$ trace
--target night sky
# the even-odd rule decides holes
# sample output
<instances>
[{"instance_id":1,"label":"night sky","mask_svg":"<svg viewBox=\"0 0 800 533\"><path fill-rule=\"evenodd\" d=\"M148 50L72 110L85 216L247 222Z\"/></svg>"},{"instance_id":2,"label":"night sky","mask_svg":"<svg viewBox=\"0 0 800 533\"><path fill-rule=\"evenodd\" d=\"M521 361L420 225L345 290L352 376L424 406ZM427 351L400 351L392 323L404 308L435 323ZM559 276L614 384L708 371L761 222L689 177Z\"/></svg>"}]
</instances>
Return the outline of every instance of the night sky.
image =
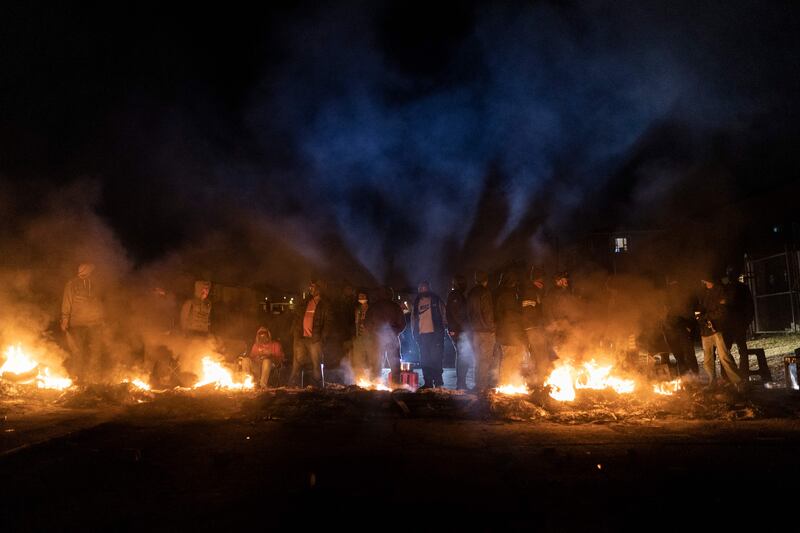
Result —
<instances>
[{"instance_id":1,"label":"night sky","mask_svg":"<svg viewBox=\"0 0 800 533\"><path fill-rule=\"evenodd\" d=\"M326 4L289 2L262 7L101 3L46 8L7 2L0 9L0 202L3 215L2 237L10 250L5 263L79 257L31 243L42 224L57 223L67 212L91 218L133 270L168 264L234 282L291 284L314 272L367 283L440 279L457 268L495 268L517 257L533 262L552 254L554 242L570 242L589 232L623 228L713 231L730 226L733 230L720 238L720 254L741 253L763 228L797 219L798 129L798 9L790 2L528 2L509 3L351 2ZM55 248L69 247L73 235L65 229Z\"/></svg>"}]
</instances>

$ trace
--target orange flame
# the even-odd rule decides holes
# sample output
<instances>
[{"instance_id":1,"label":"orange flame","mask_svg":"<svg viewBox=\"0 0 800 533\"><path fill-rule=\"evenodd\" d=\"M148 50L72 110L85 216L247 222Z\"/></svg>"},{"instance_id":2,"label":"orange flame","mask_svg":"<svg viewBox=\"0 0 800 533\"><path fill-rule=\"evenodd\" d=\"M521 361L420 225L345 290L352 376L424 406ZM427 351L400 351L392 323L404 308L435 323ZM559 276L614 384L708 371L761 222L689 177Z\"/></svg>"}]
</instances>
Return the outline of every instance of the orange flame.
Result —
<instances>
[{"instance_id":1,"label":"orange flame","mask_svg":"<svg viewBox=\"0 0 800 533\"><path fill-rule=\"evenodd\" d=\"M371 381L365 378L360 378L357 383L357 386L368 390L389 391L393 390L379 381Z\"/></svg>"},{"instance_id":2,"label":"orange flame","mask_svg":"<svg viewBox=\"0 0 800 533\"><path fill-rule=\"evenodd\" d=\"M72 381L68 378L51 374L50 369L41 365L34 359L23 352L21 346L8 346L5 352L5 361L0 370L0 377L5 373L20 375L24 375L32 372L36 369L37 375L21 383L25 384L30 384L35 381L38 388L45 389L63 390L72 386Z\"/></svg>"},{"instance_id":3,"label":"orange flame","mask_svg":"<svg viewBox=\"0 0 800 533\"><path fill-rule=\"evenodd\" d=\"M528 395L530 392L526 385L519 385L505 384L507 385L502 385L495 388L495 392L499 394L510 395Z\"/></svg>"},{"instance_id":4,"label":"orange flame","mask_svg":"<svg viewBox=\"0 0 800 533\"><path fill-rule=\"evenodd\" d=\"M545 386L551 386L550 396L559 401L573 401L576 396L576 390L583 389L603 390L611 388L619 394L632 393L635 389L635 380L621 378L612 374L613 364L599 364L593 359L576 368L569 362L564 362L554 369L545 381Z\"/></svg>"},{"instance_id":5,"label":"orange flame","mask_svg":"<svg viewBox=\"0 0 800 533\"><path fill-rule=\"evenodd\" d=\"M679 378L672 381L658 383L653 385L653 390L656 394L665 395L672 395L683 388L681 379Z\"/></svg>"},{"instance_id":6,"label":"orange flame","mask_svg":"<svg viewBox=\"0 0 800 533\"><path fill-rule=\"evenodd\" d=\"M217 361L212 356L205 356L202 360L203 376L194 386L195 389L207 385L214 384L216 389L239 390L250 390L254 389L254 383L251 375L247 375L243 382L238 383L233 380L232 373L223 366L221 362Z\"/></svg>"}]
</instances>

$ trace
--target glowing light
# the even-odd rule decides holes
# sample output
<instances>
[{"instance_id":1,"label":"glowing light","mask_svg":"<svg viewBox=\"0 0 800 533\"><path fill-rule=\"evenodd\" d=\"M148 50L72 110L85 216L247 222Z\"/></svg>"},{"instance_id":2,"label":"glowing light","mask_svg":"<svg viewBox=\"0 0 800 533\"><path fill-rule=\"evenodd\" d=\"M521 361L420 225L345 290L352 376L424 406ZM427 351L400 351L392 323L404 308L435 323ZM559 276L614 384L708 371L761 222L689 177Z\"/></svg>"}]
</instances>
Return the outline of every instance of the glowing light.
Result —
<instances>
[{"instance_id":1,"label":"glowing light","mask_svg":"<svg viewBox=\"0 0 800 533\"><path fill-rule=\"evenodd\" d=\"M50 369L41 365L34 359L25 353L19 345L8 347L5 352L5 361L0 370L0 376L6 373L21 376L32 373L36 370L36 375L22 381L21 384L31 384L35 382L38 388L45 389L63 390L72 386L72 381L68 378L52 374Z\"/></svg>"},{"instance_id":2,"label":"glowing light","mask_svg":"<svg viewBox=\"0 0 800 533\"><path fill-rule=\"evenodd\" d=\"M202 377L200 381L193 386L197 388L212 384L218 389L237 390L250 390L254 388L254 383L251 375L247 375L242 383L234 382L232 373L228 370L219 362L210 356L205 356L202 360Z\"/></svg>"},{"instance_id":3,"label":"glowing light","mask_svg":"<svg viewBox=\"0 0 800 533\"><path fill-rule=\"evenodd\" d=\"M526 385L517 385L505 384L507 385L502 385L495 388L495 392L499 394L510 395L528 395L530 392Z\"/></svg>"},{"instance_id":4,"label":"glowing light","mask_svg":"<svg viewBox=\"0 0 800 533\"><path fill-rule=\"evenodd\" d=\"M599 364L594 359L576 367L569 362L561 363L545 381L545 386L551 386L550 396L559 401L573 401L576 396L576 390L581 389L603 390L611 389L620 394L632 393L636 388L635 380L627 379L612 375L613 365L609 364Z\"/></svg>"},{"instance_id":5,"label":"glowing light","mask_svg":"<svg viewBox=\"0 0 800 533\"><path fill-rule=\"evenodd\" d=\"M388 387L379 381L371 381L365 378L360 378L357 383L357 386L368 390L391 391L392 389Z\"/></svg>"},{"instance_id":6,"label":"glowing light","mask_svg":"<svg viewBox=\"0 0 800 533\"><path fill-rule=\"evenodd\" d=\"M658 383L653 385L653 392L662 395L672 395L676 392L682 389L682 383L680 378L679 378L669 382L664 382Z\"/></svg>"},{"instance_id":7,"label":"glowing light","mask_svg":"<svg viewBox=\"0 0 800 533\"><path fill-rule=\"evenodd\" d=\"M129 383L136 388L141 390L150 391L151 387L149 384L138 378L132 379L124 379L122 383Z\"/></svg>"}]
</instances>

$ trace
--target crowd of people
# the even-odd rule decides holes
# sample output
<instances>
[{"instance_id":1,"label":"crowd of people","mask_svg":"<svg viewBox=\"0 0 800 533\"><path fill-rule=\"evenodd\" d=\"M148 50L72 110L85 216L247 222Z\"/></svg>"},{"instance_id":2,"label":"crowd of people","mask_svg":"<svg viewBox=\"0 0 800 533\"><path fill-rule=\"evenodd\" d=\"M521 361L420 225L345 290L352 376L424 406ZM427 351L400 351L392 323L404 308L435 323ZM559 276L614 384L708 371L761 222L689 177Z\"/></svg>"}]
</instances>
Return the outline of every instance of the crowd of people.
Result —
<instances>
[{"instance_id":1,"label":"crowd of people","mask_svg":"<svg viewBox=\"0 0 800 533\"><path fill-rule=\"evenodd\" d=\"M421 389L444 387L445 345L450 342L455 355L456 388L466 390L470 373L474 390L481 391L500 384L542 386L566 344L588 328L587 314L611 313L620 290L608 282L604 308L590 310L585 298L574 291L568 271L557 272L549 281L544 269L533 266L522 275L518 268L502 272L494 288L486 271L475 271L471 289L464 275L455 275L446 299L433 292L428 281L419 282L413 303L399 302L390 286L367 291L346 285L338 298L327 294L324 282L311 281L303 301L294 306L289 338L274 338L267 324L260 324L246 350L236 355L243 372L251 373L257 386L265 388L279 383L271 378L273 370L291 362L288 385L324 386L324 364L336 357L352 370L349 379L381 380L386 366L393 385L401 382L401 339L415 344L422 376ZM703 276L698 291L671 279L659 294L661 311L655 324L650 323L650 341L643 341L641 324L631 325L628 336L605 332L583 345L598 343L623 360L643 342L646 350L672 353L680 376L698 379L700 371L695 350L698 336L704 353L704 368L709 385L724 383L739 388L746 382L748 329L753 319L753 297L731 268L724 277ZM80 264L76 277L68 281L64 289L60 324L71 356L68 368L79 383L102 381L101 360L110 349L105 328L103 300L93 281L94 264ZM210 298L212 286L209 281L196 281L194 295L183 303L174 329L185 339L207 339L213 335L214 304ZM157 387L180 383L180 358L156 343L149 348L157 354L149 359L151 380ZM730 351L734 344L741 358L738 367ZM716 375L715 359L721 363L720 378Z\"/></svg>"}]
</instances>

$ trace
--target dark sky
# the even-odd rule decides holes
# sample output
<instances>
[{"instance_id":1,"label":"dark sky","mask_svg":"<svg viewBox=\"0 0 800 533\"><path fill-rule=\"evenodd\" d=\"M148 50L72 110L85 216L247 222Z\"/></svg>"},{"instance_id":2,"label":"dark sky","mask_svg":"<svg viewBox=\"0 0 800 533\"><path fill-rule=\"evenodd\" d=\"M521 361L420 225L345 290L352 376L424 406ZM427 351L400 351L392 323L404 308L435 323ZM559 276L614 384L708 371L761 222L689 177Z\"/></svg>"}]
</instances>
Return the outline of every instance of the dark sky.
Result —
<instances>
[{"instance_id":1,"label":"dark sky","mask_svg":"<svg viewBox=\"0 0 800 533\"><path fill-rule=\"evenodd\" d=\"M310 270L367 281L437 279L458 267L492 267L514 258L535 259L551 253L555 235L564 243L587 232L619 228L694 228L715 217L736 213L736 239L747 224L770 224L790 218L800 162L798 154L798 9L790 2L437 2L296 3L258 7L104 3L44 8L5 2L0 10L0 196L7 232L18 232L53 210L60 196L81 203L107 225L134 266L145 267L180 255L183 268L202 268L221 278L289 282L295 273ZM753 213L742 205L753 198L775 207Z\"/></svg>"}]
</instances>

